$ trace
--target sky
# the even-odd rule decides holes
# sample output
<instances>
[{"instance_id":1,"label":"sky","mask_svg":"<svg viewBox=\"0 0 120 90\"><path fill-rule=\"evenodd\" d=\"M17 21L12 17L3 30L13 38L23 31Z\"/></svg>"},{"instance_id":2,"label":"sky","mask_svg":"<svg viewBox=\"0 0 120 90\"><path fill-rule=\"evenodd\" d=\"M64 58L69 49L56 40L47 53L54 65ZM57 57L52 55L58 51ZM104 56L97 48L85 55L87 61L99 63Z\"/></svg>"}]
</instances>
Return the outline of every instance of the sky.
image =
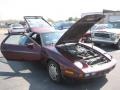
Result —
<instances>
[{"instance_id":1,"label":"sky","mask_svg":"<svg viewBox=\"0 0 120 90\"><path fill-rule=\"evenodd\" d=\"M100 12L104 9L113 10L120 10L120 0L0 0L0 20L15 19L23 19L23 16L32 16L30 15L38 16L42 16L46 18L50 18L54 20L63 20L68 18L69 17L81 17L81 13L96 12Z\"/></svg>"}]
</instances>

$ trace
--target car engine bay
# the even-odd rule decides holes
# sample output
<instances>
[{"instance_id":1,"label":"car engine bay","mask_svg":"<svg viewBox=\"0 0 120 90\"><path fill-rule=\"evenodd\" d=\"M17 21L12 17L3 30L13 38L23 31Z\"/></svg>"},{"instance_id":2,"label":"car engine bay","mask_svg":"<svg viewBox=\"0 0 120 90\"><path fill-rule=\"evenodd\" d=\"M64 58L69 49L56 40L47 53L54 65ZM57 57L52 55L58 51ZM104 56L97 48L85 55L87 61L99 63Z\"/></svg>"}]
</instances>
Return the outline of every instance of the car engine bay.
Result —
<instances>
[{"instance_id":1,"label":"car engine bay","mask_svg":"<svg viewBox=\"0 0 120 90\"><path fill-rule=\"evenodd\" d=\"M61 45L62 51L63 49L65 53L69 53L71 56L76 58L76 60L81 61L89 65L92 65L99 64L99 65L109 62L110 60L99 52L91 48L81 44L67 44L62 46Z\"/></svg>"}]
</instances>

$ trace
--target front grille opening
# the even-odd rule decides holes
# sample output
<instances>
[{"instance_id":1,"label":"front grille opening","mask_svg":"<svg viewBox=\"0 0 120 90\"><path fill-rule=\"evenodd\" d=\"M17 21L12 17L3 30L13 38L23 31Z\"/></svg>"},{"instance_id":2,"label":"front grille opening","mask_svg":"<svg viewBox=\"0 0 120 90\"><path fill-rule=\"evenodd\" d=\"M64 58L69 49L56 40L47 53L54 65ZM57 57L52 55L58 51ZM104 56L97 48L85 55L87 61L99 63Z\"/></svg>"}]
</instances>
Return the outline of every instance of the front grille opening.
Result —
<instances>
[{"instance_id":1,"label":"front grille opening","mask_svg":"<svg viewBox=\"0 0 120 90\"><path fill-rule=\"evenodd\" d=\"M106 38L110 38L110 35L109 34L101 33L95 33L94 36L99 37Z\"/></svg>"}]
</instances>

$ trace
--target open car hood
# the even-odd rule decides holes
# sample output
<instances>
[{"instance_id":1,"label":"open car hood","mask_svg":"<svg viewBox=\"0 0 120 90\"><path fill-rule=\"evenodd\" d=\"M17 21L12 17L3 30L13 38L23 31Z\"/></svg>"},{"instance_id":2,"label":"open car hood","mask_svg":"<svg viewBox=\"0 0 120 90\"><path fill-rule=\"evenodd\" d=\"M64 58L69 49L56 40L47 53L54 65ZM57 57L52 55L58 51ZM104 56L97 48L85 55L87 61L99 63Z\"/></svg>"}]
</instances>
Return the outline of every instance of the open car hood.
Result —
<instances>
[{"instance_id":1,"label":"open car hood","mask_svg":"<svg viewBox=\"0 0 120 90\"><path fill-rule=\"evenodd\" d=\"M79 20L68 29L58 41L56 44L57 45L65 43L75 43L79 42L80 39L92 26L106 16L99 14L92 14L94 15L89 15L85 16Z\"/></svg>"}]
</instances>

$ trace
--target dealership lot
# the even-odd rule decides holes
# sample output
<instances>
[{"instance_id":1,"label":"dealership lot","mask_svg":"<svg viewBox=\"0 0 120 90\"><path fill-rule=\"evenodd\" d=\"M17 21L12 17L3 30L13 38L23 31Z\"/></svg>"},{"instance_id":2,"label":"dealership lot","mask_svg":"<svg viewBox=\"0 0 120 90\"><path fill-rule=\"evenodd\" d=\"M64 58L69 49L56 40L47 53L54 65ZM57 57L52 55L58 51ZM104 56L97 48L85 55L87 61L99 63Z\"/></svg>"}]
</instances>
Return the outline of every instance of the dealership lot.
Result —
<instances>
[{"instance_id":1,"label":"dealership lot","mask_svg":"<svg viewBox=\"0 0 120 90\"><path fill-rule=\"evenodd\" d=\"M0 54L0 90L115 90L119 90L120 86L119 84L120 82L120 70L119 72L120 64L120 50L115 50L114 48L110 47L101 47L105 50L110 54L116 59L117 59L117 65L114 70L111 71L106 77L107 78L100 78L88 80L80 81L76 83L68 83L68 82L60 84L56 84L49 80L49 78L45 68L38 63L28 62L9 61L5 61L7 60ZM4 35L0 35L0 43L6 36Z\"/></svg>"}]
</instances>

